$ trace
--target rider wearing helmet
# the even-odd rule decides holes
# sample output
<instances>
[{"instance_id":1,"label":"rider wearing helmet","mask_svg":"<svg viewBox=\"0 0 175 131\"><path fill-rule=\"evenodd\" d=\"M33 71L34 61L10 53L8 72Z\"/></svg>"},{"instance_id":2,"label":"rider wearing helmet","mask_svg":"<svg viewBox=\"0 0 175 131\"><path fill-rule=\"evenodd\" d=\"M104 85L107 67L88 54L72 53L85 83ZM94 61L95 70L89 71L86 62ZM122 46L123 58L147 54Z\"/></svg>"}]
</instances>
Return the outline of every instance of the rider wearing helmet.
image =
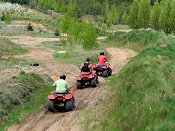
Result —
<instances>
[{"instance_id":1,"label":"rider wearing helmet","mask_svg":"<svg viewBox=\"0 0 175 131\"><path fill-rule=\"evenodd\" d=\"M90 63L90 59L88 58L87 57L86 62L82 63L81 68L82 75L83 74L90 74L91 73L92 65Z\"/></svg>"},{"instance_id":2,"label":"rider wearing helmet","mask_svg":"<svg viewBox=\"0 0 175 131\"><path fill-rule=\"evenodd\" d=\"M98 64L106 64L104 63L109 61L108 60L106 56L105 57L103 50L102 52L101 50L100 55L98 58Z\"/></svg>"},{"instance_id":3,"label":"rider wearing helmet","mask_svg":"<svg viewBox=\"0 0 175 131\"><path fill-rule=\"evenodd\" d=\"M65 80L66 78L67 77L63 74L61 74L60 77L60 79L56 81L53 85L54 86L56 86L56 93L67 93L70 89L71 87L67 84L69 83Z\"/></svg>"}]
</instances>

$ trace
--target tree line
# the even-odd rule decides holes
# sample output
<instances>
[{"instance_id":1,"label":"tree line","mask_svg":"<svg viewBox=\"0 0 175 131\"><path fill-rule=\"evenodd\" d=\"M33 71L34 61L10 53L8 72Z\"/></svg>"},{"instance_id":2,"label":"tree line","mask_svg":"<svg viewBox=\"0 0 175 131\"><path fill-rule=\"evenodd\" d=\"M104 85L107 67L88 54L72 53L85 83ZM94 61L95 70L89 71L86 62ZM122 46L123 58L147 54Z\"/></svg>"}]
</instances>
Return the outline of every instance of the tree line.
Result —
<instances>
[{"instance_id":1,"label":"tree line","mask_svg":"<svg viewBox=\"0 0 175 131\"><path fill-rule=\"evenodd\" d=\"M28 4L33 1L35 0L0 0L1 3L1 1L4 2L8 2L22 4Z\"/></svg>"},{"instance_id":2,"label":"tree line","mask_svg":"<svg viewBox=\"0 0 175 131\"><path fill-rule=\"evenodd\" d=\"M64 12L68 9L66 8L69 3L74 3L74 5L76 8L75 13L81 15L79 14L92 15L103 15L105 12L106 3L109 3L109 5L114 5L114 4L118 5L122 3L130 3L134 0L37 0L37 4L41 7L45 9L51 9L57 12Z\"/></svg>"},{"instance_id":3,"label":"tree line","mask_svg":"<svg viewBox=\"0 0 175 131\"><path fill-rule=\"evenodd\" d=\"M63 33L67 34L67 39L66 43L72 44L80 44L82 45L84 49L90 49L94 47L98 47L97 38L97 32L95 27L92 23L88 22L85 22L80 19L78 19L74 16L74 12L73 14L75 8L74 8L70 3L66 12L65 11L64 17L61 21L60 24L60 28Z\"/></svg>"},{"instance_id":4,"label":"tree line","mask_svg":"<svg viewBox=\"0 0 175 131\"><path fill-rule=\"evenodd\" d=\"M127 23L132 28L147 28L149 27L155 30L163 31L166 33L175 33L175 0L166 0L159 2L161 1L155 1L153 5L150 5L150 0L134 0L133 4L130 9L129 15L128 18L126 13L124 17L123 15L123 21Z\"/></svg>"}]
</instances>

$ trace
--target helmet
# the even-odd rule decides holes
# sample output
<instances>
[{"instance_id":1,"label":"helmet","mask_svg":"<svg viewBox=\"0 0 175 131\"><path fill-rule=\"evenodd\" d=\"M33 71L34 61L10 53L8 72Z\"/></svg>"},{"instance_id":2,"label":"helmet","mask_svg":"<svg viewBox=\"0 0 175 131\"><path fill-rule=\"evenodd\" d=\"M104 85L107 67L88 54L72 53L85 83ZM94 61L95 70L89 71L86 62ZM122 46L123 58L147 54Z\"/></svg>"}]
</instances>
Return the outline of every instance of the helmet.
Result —
<instances>
[{"instance_id":1,"label":"helmet","mask_svg":"<svg viewBox=\"0 0 175 131\"><path fill-rule=\"evenodd\" d=\"M102 51L100 51L100 55L104 55L104 52Z\"/></svg>"},{"instance_id":2,"label":"helmet","mask_svg":"<svg viewBox=\"0 0 175 131\"><path fill-rule=\"evenodd\" d=\"M90 60L90 58L88 58L87 57L86 62L89 62Z\"/></svg>"},{"instance_id":3,"label":"helmet","mask_svg":"<svg viewBox=\"0 0 175 131\"><path fill-rule=\"evenodd\" d=\"M60 75L60 79L66 80L64 79L66 79L66 75L62 74Z\"/></svg>"}]
</instances>

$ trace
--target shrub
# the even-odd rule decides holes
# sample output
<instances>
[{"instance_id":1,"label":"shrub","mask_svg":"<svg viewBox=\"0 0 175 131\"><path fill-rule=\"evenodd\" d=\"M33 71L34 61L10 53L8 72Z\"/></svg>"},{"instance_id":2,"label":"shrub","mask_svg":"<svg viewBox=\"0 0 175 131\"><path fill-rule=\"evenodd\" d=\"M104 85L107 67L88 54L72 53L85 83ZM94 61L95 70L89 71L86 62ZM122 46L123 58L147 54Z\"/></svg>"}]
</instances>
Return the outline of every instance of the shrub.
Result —
<instances>
[{"instance_id":1,"label":"shrub","mask_svg":"<svg viewBox=\"0 0 175 131\"><path fill-rule=\"evenodd\" d=\"M60 33L58 29L55 29L55 31L54 35L56 36L60 36Z\"/></svg>"},{"instance_id":2,"label":"shrub","mask_svg":"<svg viewBox=\"0 0 175 131\"><path fill-rule=\"evenodd\" d=\"M29 24L27 26L27 31L33 31L34 30L32 25L29 21Z\"/></svg>"},{"instance_id":3,"label":"shrub","mask_svg":"<svg viewBox=\"0 0 175 131\"><path fill-rule=\"evenodd\" d=\"M9 23L13 20L12 19L9 13L5 14L4 12L2 18L1 16L1 21L6 21L4 22Z\"/></svg>"}]
</instances>

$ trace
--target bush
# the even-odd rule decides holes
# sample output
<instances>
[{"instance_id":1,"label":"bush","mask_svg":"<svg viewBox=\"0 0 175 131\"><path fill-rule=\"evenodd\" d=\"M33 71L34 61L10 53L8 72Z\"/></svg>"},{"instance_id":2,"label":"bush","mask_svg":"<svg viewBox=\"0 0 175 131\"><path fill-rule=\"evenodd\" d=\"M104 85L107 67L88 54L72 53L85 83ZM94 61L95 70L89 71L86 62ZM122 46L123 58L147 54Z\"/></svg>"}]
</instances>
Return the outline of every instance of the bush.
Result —
<instances>
[{"instance_id":1,"label":"bush","mask_svg":"<svg viewBox=\"0 0 175 131\"><path fill-rule=\"evenodd\" d=\"M56 36L60 36L60 33L58 29L55 29L55 31L54 35Z\"/></svg>"},{"instance_id":2,"label":"bush","mask_svg":"<svg viewBox=\"0 0 175 131\"><path fill-rule=\"evenodd\" d=\"M1 16L1 21L5 21L5 16L4 12L2 18Z\"/></svg>"},{"instance_id":3,"label":"bush","mask_svg":"<svg viewBox=\"0 0 175 131\"><path fill-rule=\"evenodd\" d=\"M27 26L27 31L33 31L34 30L32 25L29 21L29 24Z\"/></svg>"},{"instance_id":4,"label":"bush","mask_svg":"<svg viewBox=\"0 0 175 131\"><path fill-rule=\"evenodd\" d=\"M13 20L12 19L10 15L11 14L6 13L8 14L3 13L3 16L1 17L1 21L6 21L4 22L9 23Z\"/></svg>"}]
</instances>

